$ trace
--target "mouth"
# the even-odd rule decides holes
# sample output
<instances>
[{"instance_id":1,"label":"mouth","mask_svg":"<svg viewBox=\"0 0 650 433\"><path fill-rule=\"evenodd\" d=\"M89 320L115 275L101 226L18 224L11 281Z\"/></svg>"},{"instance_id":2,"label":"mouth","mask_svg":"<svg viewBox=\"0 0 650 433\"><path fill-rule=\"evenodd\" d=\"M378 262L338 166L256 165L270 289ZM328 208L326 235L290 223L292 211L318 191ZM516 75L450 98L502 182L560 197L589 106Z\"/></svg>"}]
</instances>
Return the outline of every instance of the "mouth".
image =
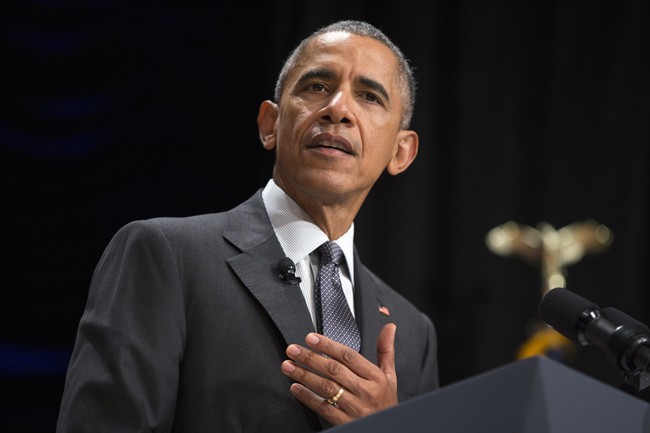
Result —
<instances>
[{"instance_id":1,"label":"mouth","mask_svg":"<svg viewBox=\"0 0 650 433\"><path fill-rule=\"evenodd\" d=\"M354 156L355 154L353 147L348 141L341 137L326 133L322 133L317 135L309 141L307 148L312 149L320 149L329 152L340 152Z\"/></svg>"}]
</instances>

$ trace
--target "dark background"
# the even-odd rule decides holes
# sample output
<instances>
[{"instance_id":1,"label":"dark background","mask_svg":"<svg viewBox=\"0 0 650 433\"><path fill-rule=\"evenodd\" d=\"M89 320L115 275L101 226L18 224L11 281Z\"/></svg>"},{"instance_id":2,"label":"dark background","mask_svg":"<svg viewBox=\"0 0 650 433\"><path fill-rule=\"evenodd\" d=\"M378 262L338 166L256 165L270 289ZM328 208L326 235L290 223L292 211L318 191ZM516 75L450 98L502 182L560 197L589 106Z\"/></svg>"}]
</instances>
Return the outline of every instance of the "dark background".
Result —
<instances>
[{"instance_id":1,"label":"dark background","mask_svg":"<svg viewBox=\"0 0 650 433\"><path fill-rule=\"evenodd\" d=\"M647 324L650 320L650 178L649 9L646 2L345 1L115 2L4 1L2 5L1 98L1 305L2 431L53 431L68 361L94 267L114 232L130 220L162 216L182 216L230 209L263 186L272 173L273 153L264 151L257 137L256 116L260 101L271 98L275 78L288 52L314 29L338 19L364 19L381 28L400 46L416 68L419 90L413 126L420 134L421 152L413 166L399 177L381 178L357 219L357 246L365 263L433 318L438 330L441 382L446 385L514 361L517 348L530 336L540 298L540 268L515 257L496 256L484 244L487 231L509 220L532 226L547 222L558 228L590 218L607 225L614 233L614 242L604 254L588 255L568 269L568 287L603 307L614 306ZM585 347L566 363L598 380L620 386L619 372L597 348Z\"/></svg>"}]
</instances>

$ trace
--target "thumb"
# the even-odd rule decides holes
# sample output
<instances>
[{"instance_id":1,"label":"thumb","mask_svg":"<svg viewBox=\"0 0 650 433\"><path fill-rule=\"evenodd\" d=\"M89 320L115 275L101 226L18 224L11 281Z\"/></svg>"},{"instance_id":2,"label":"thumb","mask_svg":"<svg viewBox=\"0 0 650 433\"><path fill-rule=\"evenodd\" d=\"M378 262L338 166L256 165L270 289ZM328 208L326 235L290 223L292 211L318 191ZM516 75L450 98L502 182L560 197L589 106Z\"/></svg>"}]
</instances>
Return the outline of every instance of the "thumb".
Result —
<instances>
[{"instance_id":1,"label":"thumb","mask_svg":"<svg viewBox=\"0 0 650 433\"><path fill-rule=\"evenodd\" d=\"M391 382L396 383L396 376L394 358L395 352L394 347L394 343L396 332L396 325L392 323L388 323L382 329L377 340L377 358L379 367L389 379Z\"/></svg>"}]
</instances>

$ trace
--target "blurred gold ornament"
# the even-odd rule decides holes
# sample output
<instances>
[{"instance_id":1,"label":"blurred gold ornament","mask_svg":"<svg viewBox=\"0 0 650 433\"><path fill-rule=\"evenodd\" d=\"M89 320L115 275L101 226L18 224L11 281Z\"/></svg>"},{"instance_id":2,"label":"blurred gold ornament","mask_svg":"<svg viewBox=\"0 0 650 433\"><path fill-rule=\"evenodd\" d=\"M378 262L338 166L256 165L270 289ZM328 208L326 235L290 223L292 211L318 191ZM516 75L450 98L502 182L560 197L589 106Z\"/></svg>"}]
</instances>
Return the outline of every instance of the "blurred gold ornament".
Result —
<instances>
[{"instance_id":1,"label":"blurred gold ornament","mask_svg":"<svg viewBox=\"0 0 650 433\"><path fill-rule=\"evenodd\" d=\"M489 249L496 254L503 256L517 255L531 264L540 264L542 273L542 296L550 290L557 287L566 288L566 267L577 262L587 253L599 253L607 249L613 241L613 235L610 229L606 226L590 219L583 222L574 223L557 230L551 225L545 222L541 223L535 228L510 221L489 231L486 237L486 243Z\"/></svg>"},{"instance_id":2,"label":"blurred gold ornament","mask_svg":"<svg viewBox=\"0 0 650 433\"><path fill-rule=\"evenodd\" d=\"M608 227L590 219L585 221L571 224L557 230L547 222L542 222L535 228L509 221L489 231L486 237L486 243L489 249L497 255L506 256L517 255L530 264L540 265L542 277L542 297L549 291L555 288L566 288L566 267L579 261L587 253L599 253L605 251L613 241L613 234ZM538 355L551 356L557 358L568 358L573 356L575 349L572 342L545 324L542 325L520 347L517 354L517 359Z\"/></svg>"}]
</instances>

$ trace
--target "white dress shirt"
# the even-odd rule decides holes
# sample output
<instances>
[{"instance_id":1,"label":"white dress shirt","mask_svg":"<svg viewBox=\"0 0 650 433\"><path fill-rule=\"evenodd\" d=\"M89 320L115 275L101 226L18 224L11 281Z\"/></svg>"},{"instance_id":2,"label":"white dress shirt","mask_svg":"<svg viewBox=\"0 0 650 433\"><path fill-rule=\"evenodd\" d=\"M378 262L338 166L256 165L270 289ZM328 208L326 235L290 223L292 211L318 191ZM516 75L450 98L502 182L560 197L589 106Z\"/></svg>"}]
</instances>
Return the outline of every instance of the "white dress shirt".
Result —
<instances>
[{"instance_id":1,"label":"white dress shirt","mask_svg":"<svg viewBox=\"0 0 650 433\"><path fill-rule=\"evenodd\" d=\"M296 264L296 276L301 278L300 288L304 297L315 327L316 323L315 310L313 299L314 281L318 271L318 255L314 252L320 245L329 240L328 236L316 225L306 212L277 185L271 178L262 192L263 201L275 233L283 250L288 258ZM353 246L354 224L352 224L348 231L338 239L334 240L342 249L345 260L339 267L343 290L353 315L354 311L353 289L354 273Z\"/></svg>"}]
</instances>

